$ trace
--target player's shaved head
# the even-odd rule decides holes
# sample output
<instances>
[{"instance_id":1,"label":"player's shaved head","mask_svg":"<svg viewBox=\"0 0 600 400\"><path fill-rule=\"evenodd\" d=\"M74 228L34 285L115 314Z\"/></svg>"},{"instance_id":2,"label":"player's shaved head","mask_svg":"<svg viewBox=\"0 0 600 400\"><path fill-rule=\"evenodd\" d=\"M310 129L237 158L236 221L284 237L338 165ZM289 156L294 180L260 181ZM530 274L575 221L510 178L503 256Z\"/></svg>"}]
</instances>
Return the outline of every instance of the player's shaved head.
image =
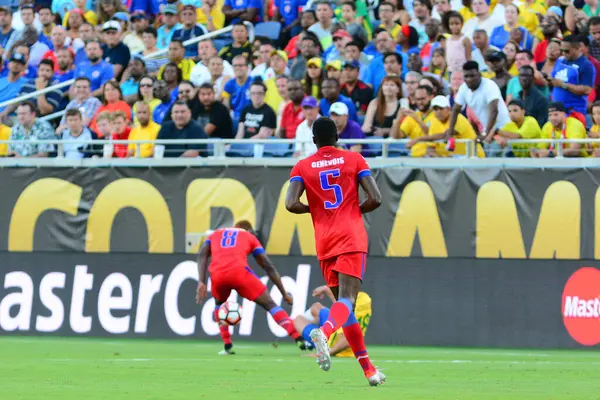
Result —
<instances>
[{"instance_id":1,"label":"player's shaved head","mask_svg":"<svg viewBox=\"0 0 600 400\"><path fill-rule=\"evenodd\" d=\"M253 230L252 224L249 221L245 220L240 220L242 221L238 221L235 225L236 228L243 229L247 231L252 232Z\"/></svg>"},{"instance_id":2,"label":"player's shaved head","mask_svg":"<svg viewBox=\"0 0 600 400\"><path fill-rule=\"evenodd\" d=\"M338 135L336 126L333 120L327 117L319 117L313 124L312 131L313 129L313 140L317 147L320 148L326 146L335 146L338 139Z\"/></svg>"}]
</instances>

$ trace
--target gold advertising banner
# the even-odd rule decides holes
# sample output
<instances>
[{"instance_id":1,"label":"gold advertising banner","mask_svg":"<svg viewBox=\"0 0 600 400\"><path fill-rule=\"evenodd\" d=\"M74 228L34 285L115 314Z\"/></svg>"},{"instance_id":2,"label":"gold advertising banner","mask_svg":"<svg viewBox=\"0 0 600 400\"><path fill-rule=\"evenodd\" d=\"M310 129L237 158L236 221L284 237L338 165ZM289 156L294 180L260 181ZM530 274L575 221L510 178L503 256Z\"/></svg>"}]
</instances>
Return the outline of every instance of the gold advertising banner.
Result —
<instances>
[{"instance_id":1,"label":"gold advertising banner","mask_svg":"<svg viewBox=\"0 0 600 400\"><path fill-rule=\"evenodd\" d=\"M247 219L256 226L261 240L271 255L316 255L311 216L290 214L285 210L284 201L290 169L257 167L221 168L28 168L0 170L0 251L23 252L40 251L185 253L187 235L231 224L236 220ZM490 168L456 169L414 169L397 167L377 170L376 177L384 197L384 203L380 209L365 217L369 232L371 255L393 257L550 259L600 259L600 171L581 169L512 169Z\"/></svg>"}]
</instances>

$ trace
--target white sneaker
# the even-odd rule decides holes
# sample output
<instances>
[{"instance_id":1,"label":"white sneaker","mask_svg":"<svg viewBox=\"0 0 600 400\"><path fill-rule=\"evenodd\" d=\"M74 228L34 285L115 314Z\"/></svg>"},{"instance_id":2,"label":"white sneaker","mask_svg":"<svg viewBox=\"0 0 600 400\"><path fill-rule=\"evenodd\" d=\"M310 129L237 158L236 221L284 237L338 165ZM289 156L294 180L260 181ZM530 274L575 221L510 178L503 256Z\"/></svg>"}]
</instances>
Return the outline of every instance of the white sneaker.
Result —
<instances>
[{"instance_id":1,"label":"white sneaker","mask_svg":"<svg viewBox=\"0 0 600 400\"><path fill-rule=\"evenodd\" d=\"M369 377L367 377L370 386L377 386L382 384L385 383L386 379L386 375L382 373L379 369L376 369L376 373Z\"/></svg>"},{"instance_id":2,"label":"white sneaker","mask_svg":"<svg viewBox=\"0 0 600 400\"><path fill-rule=\"evenodd\" d=\"M321 329L317 328L318 329L314 329L310 332L310 336L314 344L316 350L317 356L317 362L320 368L324 371L328 371L331 367L331 363L330 350L328 345L327 340Z\"/></svg>"},{"instance_id":3,"label":"white sneaker","mask_svg":"<svg viewBox=\"0 0 600 400\"><path fill-rule=\"evenodd\" d=\"M226 351L228 350L222 350L217 354L221 356L235 355L235 352L232 350Z\"/></svg>"}]
</instances>

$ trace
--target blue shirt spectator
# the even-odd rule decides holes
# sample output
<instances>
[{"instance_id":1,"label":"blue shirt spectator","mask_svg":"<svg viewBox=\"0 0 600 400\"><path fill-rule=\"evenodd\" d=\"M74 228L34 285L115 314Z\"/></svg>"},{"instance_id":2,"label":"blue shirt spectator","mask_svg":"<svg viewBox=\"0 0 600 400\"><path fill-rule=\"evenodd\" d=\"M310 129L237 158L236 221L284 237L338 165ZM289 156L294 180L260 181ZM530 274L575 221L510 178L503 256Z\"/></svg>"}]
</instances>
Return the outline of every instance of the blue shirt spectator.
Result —
<instances>
[{"instance_id":1,"label":"blue shirt spectator","mask_svg":"<svg viewBox=\"0 0 600 400\"><path fill-rule=\"evenodd\" d=\"M114 73L113 66L100 58L102 53L98 42L89 42L86 46L86 52L90 61L83 62L76 67L74 74L75 78L80 77L87 77L91 82L91 90L95 91L101 88L104 83L109 80L114 78Z\"/></svg>"},{"instance_id":2,"label":"blue shirt spectator","mask_svg":"<svg viewBox=\"0 0 600 400\"><path fill-rule=\"evenodd\" d=\"M176 39L184 41L207 34L207 31L205 27L196 23L196 7L192 5L184 5L180 13L183 26L175 31L172 36L172 39ZM185 57L190 58L196 58L198 54L197 44L192 44L185 47Z\"/></svg>"},{"instance_id":3,"label":"blue shirt spectator","mask_svg":"<svg viewBox=\"0 0 600 400\"><path fill-rule=\"evenodd\" d=\"M249 91L251 80L249 77L241 86L235 78L228 81L225 85L223 91L222 96L229 99L230 108L233 112L234 119L239 120L241 113L244 108L250 104L250 96Z\"/></svg>"},{"instance_id":4,"label":"blue shirt spectator","mask_svg":"<svg viewBox=\"0 0 600 400\"><path fill-rule=\"evenodd\" d=\"M129 7L129 12L132 13L135 11L142 11L150 16L156 16L160 13L158 0L130 0Z\"/></svg>"},{"instance_id":5,"label":"blue shirt spectator","mask_svg":"<svg viewBox=\"0 0 600 400\"><path fill-rule=\"evenodd\" d=\"M556 102L563 102L567 111L574 110L583 114L587 114L588 95L579 95L575 94L568 89L567 85L587 86L593 89L596 71L593 65L581 52L578 39L567 37L561 45L561 50L565 56L560 58L557 62L552 72L553 81L552 100ZM565 52L567 46L569 50Z\"/></svg>"},{"instance_id":6,"label":"blue shirt spectator","mask_svg":"<svg viewBox=\"0 0 600 400\"><path fill-rule=\"evenodd\" d=\"M506 25L502 25L495 27L490 36L489 43L492 46L502 49L506 43L510 40L510 32L506 30ZM521 48L531 50L533 43L534 36L530 33L526 29L522 27L518 27L519 31L521 31L522 37L521 43L519 44Z\"/></svg>"},{"instance_id":7,"label":"blue shirt spectator","mask_svg":"<svg viewBox=\"0 0 600 400\"><path fill-rule=\"evenodd\" d=\"M9 63L8 67L9 73L7 77L0 78L0 102L2 102L16 98L27 80L22 75L26 63L24 55L18 53L14 53ZM4 111L6 107L1 107L0 112Z\"/></svg>"},{"instance_id":8,"label":"blue shirt spectator","mask_svg":"<svg viewBox=\"0 0 600 400\"><path fill-rule=\"evenodd\" d=\"M375 94L377 93L382 80L388 74L385 70L384 65L383 55L381 55L372 60L372 61L369 65L366 73L364 82L372 86ZM402 59L402 79L408 71L408 58L407 54L403 53L399 53Z\"/></svg>"},{"instance_id":9,"label":"blue shirt spectator","mask_svg":"<svg viewBox=\"0 0 600 400\"><path fill-rule=\"evenodd\" d=\"M253 8L257 10L256 16L252 22L257 22L261 21L262 9L262 2L259 0L225 0L224 7L224 11L226 11L225 7L229 7L233 10L238 10L245 9L247 10ZM230 24L234 24L242 20L238 17L231 19Z\"/></svg>"},{"instance_id":10,"label":"blue shirt spectator","mask_svg":"<svg viewBox=\"0 0 600 400\"><path fill-rule=\"evenodd\" d=\"M285 26L291 25L298 17L298 0L275 0L276 6L280 14L281 18L283 18L285 22Z\"/></svg>"},{"instance_id":11,"label":"blue shirt spectator","mask_svg":"<svg viewBox=\"0 0 600 400\"><path fill-rule=\"evenodd\" d=\"M333 100L327 100L326 98L322 98L319 103L320 113L323 117L324 116L330 117L330 109L331 105L337 102L341 102L347 106L349 114L349 119L359 124L359 121L355 106L351 99L343 95L339 94L337 98ZM339 86L338 91L339 93Z\"/></svg>"}]
</instances>

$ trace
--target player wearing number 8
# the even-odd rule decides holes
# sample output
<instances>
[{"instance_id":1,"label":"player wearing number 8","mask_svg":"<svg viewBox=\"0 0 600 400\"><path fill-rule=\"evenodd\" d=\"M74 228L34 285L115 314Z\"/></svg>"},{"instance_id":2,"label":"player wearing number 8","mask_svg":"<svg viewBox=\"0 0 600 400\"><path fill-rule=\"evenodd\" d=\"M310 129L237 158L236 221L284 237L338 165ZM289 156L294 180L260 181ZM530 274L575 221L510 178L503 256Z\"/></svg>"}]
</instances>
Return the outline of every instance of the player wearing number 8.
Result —
<instances>
[{"instance_id":1,"label":"player wearing number 8","mask_svg":"<svg viewBox=\"0 0 600 400\"><path fill-rule=\"evenodd\" d=\"M296 341L297 345L301 350L305 349L304 341L294 327L292 321L286 311L274 302L265 286L247 263L247 257L250 253L256 258L257 262L265 271L273 283L277 286L286 302L292 306L293 299L290 294L286 292L279 274L267 256L261 244L253 233L251 224L247 221L241 221L231 228L219 229L212 233L200 248L198 260L199 280L196 296L196 302L200 303L207 295L207 272L211 272L212 290L216 305L214 313L215 320L219 322L218 312L220 307L228 298L232 290L236 290L240 296L257 303L270 313L275 321L284 328L290 337ZM224 345L224 349L220 354L224 355L233 354L231 337L228 326L220 323L220 332Z\"/></svg>"},{"instance_id":2,"label":"player wearing number 8","mask_svg":"<svg viewBox=\"0 0 600 400\"><path fill-rule=\"evenodd\" d=\"M317 350L317 360L320 368L326 371L330 368L331 359L327 342L331 335L341 327L346 338L366 377L371 385L377 385L385 382L385 376L373 366L369 359L360 325L353 312L366 266L366 255L368 247L368 239L362 215L379 207L381 203L381 195L365 159L358 153L343 150L336 148L338 136L336 126L331 119L323 117L316 120L313 125L313 139L318 149L317 153L298 162L291 172L290 183L286 199L286 207L290 212L298 214L310 212L315 230L317 254L325 281L337 300L332 306L328 317L321 328L315 329L309 334ZM361 202L359 198L359 185L366 192L367 198ZM308 205L302 203L299 198L306 191Z\"/></svg>"}]
</instances>

